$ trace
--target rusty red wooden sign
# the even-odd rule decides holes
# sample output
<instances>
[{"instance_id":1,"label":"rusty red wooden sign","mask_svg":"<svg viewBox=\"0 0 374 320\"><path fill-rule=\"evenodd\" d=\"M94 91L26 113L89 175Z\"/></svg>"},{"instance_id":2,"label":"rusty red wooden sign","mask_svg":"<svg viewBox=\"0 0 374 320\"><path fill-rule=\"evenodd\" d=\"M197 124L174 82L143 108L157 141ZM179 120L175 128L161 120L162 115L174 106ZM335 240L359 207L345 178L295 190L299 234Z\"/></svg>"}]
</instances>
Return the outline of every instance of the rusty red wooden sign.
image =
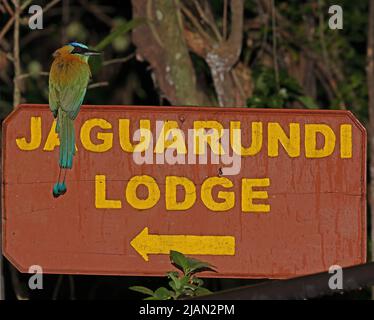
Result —
<instances>
[{"instance_id":1,"label":"rusty red wooden sign","mask_svg":"<svg viewBox=\"0 0 374 320\"><path fill-rule=\"evenodd\" d=\"M59 141L51 113L46 105L21 105L3 123L3 208L4 254L20 270L26 273L31 265L40 265L46 273L109 274L118 275L162 275L171 268L168 255L170 250L176 250L209 262L216 266L218 273L205 273L211 277L269 278L284 278L327 270L332 265L347 266L364 263L366 258L366 132L350 112L342 111L277 110L180 107L84 106L75 122L76 138L76 152L73 169L67 173L68 192L56 200L51 194L58 171L58 157Z\"/></svg>"}]
</instances>

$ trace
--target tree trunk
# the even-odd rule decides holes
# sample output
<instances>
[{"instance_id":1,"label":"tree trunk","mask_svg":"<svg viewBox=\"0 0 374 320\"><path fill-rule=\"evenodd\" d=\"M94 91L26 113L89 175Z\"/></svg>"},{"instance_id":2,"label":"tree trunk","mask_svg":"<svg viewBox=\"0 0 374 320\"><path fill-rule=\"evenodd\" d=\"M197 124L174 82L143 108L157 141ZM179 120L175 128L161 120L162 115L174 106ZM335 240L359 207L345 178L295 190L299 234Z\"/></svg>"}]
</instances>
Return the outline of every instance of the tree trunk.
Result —
<instances>
[{"instance_id":1,"label":"tree trunk","mask_svg":"<svg viewBox=\"0 0 374 320\"><path fill-rule=\"evenodd\" d=\"M138 27L133 33L133 41L137 48L137 55L138 59L144 59L149 62L153 71L154 79L161 92L169 101L172 105L191 105L195 106L209 104L207 96L197 88L195 72L187 46L183 36L183 23L178 0L156 0L152 1L144 0L132 0L134 18L140 17L144 17L149 21L147 25Z\"/></svg>"}]
</instances>

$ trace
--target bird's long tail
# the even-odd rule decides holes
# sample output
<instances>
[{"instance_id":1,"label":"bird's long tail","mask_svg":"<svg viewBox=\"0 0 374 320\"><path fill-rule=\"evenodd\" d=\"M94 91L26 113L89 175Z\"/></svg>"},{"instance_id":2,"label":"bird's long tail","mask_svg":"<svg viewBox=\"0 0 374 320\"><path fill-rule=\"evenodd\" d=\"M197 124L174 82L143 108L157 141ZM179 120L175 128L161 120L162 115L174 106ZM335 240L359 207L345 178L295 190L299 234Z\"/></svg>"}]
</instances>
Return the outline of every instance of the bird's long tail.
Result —
<instances>
[{"instance_id":1,"label":"bird's long tail","mask_svg":"<svg viewBox=\"0 0 374 320\"><path fill-rule=\"evenodd\" d=\"M58 133L60 141L60 151L59 162L60 170L57 183L54 185L53 192L53 196L57 197L66 193L66 186L65 182L66 174L66 169L71 169L73 164L73 159L75 152L75 138L74 121L68 117L67 113L60 109L57 119L56 132ZM63 179L61 182L61 172L64 171L63 175Z\"/></svg>"}]
</instances>

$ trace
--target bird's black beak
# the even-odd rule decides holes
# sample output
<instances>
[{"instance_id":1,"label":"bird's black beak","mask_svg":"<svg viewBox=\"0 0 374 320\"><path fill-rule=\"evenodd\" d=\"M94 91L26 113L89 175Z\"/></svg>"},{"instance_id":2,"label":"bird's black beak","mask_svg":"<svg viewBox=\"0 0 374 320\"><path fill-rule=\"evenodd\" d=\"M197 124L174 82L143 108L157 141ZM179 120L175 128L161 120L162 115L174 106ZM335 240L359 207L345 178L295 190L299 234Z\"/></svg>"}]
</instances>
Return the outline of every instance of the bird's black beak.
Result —
<instances>
[{"instance_id":1,"label":"bird's black beak","mask_svg":"<svg viewBox=\"0 0 374 320\"><path fill-rule=\"evenodd\" d=\"M90 50L86 50L84 53L85 56L96 56L101 55L101 53L97 51L89 49Z\"/></svg>"}]
</instances>

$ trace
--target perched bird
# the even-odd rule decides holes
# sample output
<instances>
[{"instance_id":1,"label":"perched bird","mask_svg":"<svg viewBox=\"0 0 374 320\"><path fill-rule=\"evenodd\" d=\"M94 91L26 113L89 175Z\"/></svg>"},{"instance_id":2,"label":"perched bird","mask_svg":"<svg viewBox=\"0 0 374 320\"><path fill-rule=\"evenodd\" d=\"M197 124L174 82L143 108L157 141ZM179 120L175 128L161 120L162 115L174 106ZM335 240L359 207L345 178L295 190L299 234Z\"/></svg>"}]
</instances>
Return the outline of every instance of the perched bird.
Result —
<instances>
[{"instance_id":1,"label":"perched bird","mask_svg":"<svg viewBox=\"0 0 374 320\"><path fill-rule=\"evenodd\" d=\"M64 194L67 190L65 182L66 174L66 169L71 169L73 164L73 157L75 153L75 136L74 121L78 114L85 95L91 74L88 60L90 56L101 54L96 51L88 49L86 45L76 42L72 42L56 50L53 55L54 57L49 76L49 105L54 117L57 121L56 130L60 140L60 147L59 164L60 168L57 182L53 188L53 196L57 197ZM61 180L61 171L64 171L62 182Z\"/></svg>"}]
</instances>

